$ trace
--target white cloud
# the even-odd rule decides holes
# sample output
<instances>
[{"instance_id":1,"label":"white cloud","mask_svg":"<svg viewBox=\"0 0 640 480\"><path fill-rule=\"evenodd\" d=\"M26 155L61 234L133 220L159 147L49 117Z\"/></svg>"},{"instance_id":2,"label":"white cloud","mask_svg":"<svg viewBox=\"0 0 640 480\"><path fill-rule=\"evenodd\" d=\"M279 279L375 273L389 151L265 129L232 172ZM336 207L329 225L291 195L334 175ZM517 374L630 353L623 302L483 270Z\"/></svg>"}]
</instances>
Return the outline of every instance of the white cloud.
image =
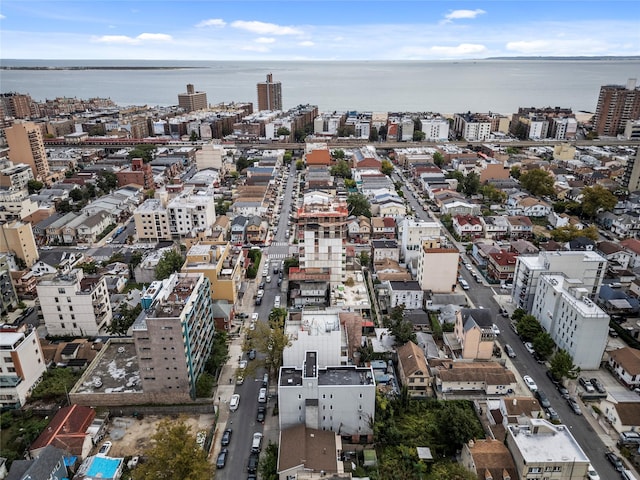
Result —
<instances>
[{"instance_id":1,"label":"white cloud","mask_svg":"<svg viewBox=\"0 0 640 480\"><path fill-rule=\"evenodd\" d=\"M452 22L453 20L466 19L473 19L480 15L484 14L487 12L481 9L470 10L463 9L459 10L454 10L445 15L444 20L445 23Z\"/></svg>"},{"instance_id":2,"label":"white cloud","mask_svg":"<svg viewBox=\"0 0 640 480\"><path fill-rule=\"evenodd\" d=\"M303 42L299 42L298 45L304 47L310 47L315 46L315 43L311 41L301 41Z\"/></svg>"},{"instance_id":3,"label":"white cloud","mask_svg":"<svg viewBox=\"0 0 640 480\"><path fill-rule=\"evenodd\" d=\"M487 51L487 49L484 45L478 44L463 43L456 46L434 46L428 49L431 53L439 55L446 57L459 56L468 56L472 55L474 56L483 53Z\"/></svg>"},{"instance_id":4,"label":"white cloud","mask_svg":"<svg viewBox=\"0 0 640 480\"><path fill-rule=\"evenodd\" d=\"M266 46L262 45L247 45L242 47L241 46L240 50L254 52L264 53L269 52L269 50Z\"/></svg>"},{"instance_id":5,"label":"white cloud","mask_svg":"<svg viewBox=\"0 0 640 480\"><path fill-rule=\"evenodd\" d=\"M275 40L274 38L264 37L260 37L255 40L257 42L255 43L270 44L275 42Z\"/></svg>"},{"instance_id":6,"label":"white cloud","mask_svg":"<svg viewBox=\"0 0 640 480\"><path fill-rule=\"evenodd\" d=\"M93 37L92 41L100 43L115 44L123 44L136 45L145 42L171 42L173 39L170 35L158 33L143 33L135 37L131 37L124 35L106 35L98 37Z\"/></svg>"},{"instance_id":7,"label":"white cloud","mask_svg":"<svg viewBox=\"0 0 640 480\"><path fill-rule=\"evenodd\" d=\"M223 27L227 24L224 20L220 19L208 19L202 21L195 25L199 28L206 27Z\"/></svg>"},{"instance_id":8,"label":"white cloud","mask_svg":"<svg viewBox=\"0 0 640 480\"><path fill-rule=\"evenodd\" d=\"M264 35L302 35L302 31L293 27L285 26L257 21L235 21L230 25L235 28L248 31L254 33Z\"/></svg>"},{"instance_id":9,"label":"white cloud","mask_svg":"<svg viewBox=\"0 0 640 480\"><path fill-rule=\"evenodd\" d=\"M0 15L0 20L5 19L6 19L6 16L1 14Z\"/></svg>"}]
</instances>

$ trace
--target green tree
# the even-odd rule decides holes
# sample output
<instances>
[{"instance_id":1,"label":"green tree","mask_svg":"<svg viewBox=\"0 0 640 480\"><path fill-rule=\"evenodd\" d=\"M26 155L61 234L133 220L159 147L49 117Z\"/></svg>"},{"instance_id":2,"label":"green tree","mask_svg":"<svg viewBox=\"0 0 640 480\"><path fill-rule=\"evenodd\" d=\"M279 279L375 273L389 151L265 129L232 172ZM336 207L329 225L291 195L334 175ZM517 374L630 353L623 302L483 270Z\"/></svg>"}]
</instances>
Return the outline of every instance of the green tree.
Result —
<instances>
[{"instance_id":1,"label":"green tree","mask_svg":"<svg viewBox=\"0 0 640 480\"><path fill-rule=\"evenodd\" d=\"M193 480L210 480L213 475L212 469L205 452L198 444L190 426L186 424L184 417L177 419L166 419L161 421L157 428L156 432L152 437L152 445L143 453L146 461L138 465L132 472L132 480L155 480L159 479L172 480L188 479Z\"/></svg>"},{"instance_id":2,"label":"green tree","mask_svg":"<svg viewBox=\"0 0 640 480\"><path fill-rule=\"evenodd\" d=\"M591 187L585 187L582 191L583 196L582 201L582 212L591 219L595 217L598 212L602 210L607 211L613 210L618 200L616 196L608 190L600 185L595 185Z\"/></svg>"},{"instance_id":3,"label":"green tree","mask_svg":"<svg viewBox=\"0 0 640 480\"><path fill-rule=\"evenodd\" d=\"M429 480L477 480L478 476L469 471L462 465L458 463L449 461L441 461L434 464L430 472L426 478Z\"/></svg>"},{"instance_id":4,"label":"green tree","mask_svg":"<svg viewBox=\"0 0 640 480\"><path fill-rule=\"evenodd\" d=\"M128 155L128 159L131 160L135 158L142 158L144 163L148 163L152 161L154 157L157 150L157 145L153 144L139 144L129 151Z\"/></svg>"},{"instance_id":5,"label":"green tree","mask_svg":"<svg viewBox=\"0 0 640 480\"><path fill-rule=\"evenodd\" d=\"M484 184L480 189L481 194L482 193L483 197L491 202L499 203L503 203L506 199L507 195L503 190L497 188L493 185L489 184Z\"/></svg>"},{"instance_id":6,"label":"green tree","mask_svg":"<svg viewBox=\"0 0 640 480\"><path fill-rule=\"evenodd\" d=\"M522 174L521 174L519 179L522 187L528 191L531 195L539 197L542 196L549 196L554 194L554 180L551 174L544 170L538 169L534 169Z\"/></svg>"},{"instance_id":7,"label":"green tree","mask_svg":"<svg viewBox=\"0 0 640 480\"><path fill-rule=\"evenodd\" d=\"M347 179L344 179L344 184L346 188L352 189L356 187L356 185L357 185L355 180L349 178L345 178Z\"/></svg>"},{"instance_id":8,"label":"green tree","mask_svg":"<svg viewBox=\"0 0 640 480\"><path fill-rule=\"evenodd\" d=\"M370 130L369 141L373 142L377 142L379 140L379 136L377 127L373 126L372 126Z\"/></svg>"},{"instance_id":9,"label":"green tree","mask_svg":"<svg viewBox=\"0 0 640 480\"><path fill-rule=\"evenodd\" d=\"M116 315L113 316L111 324L107 328L108 333L121 336L126 335L128 331L142 311L142 306L138 303L134 308L125 303L124 302L119 309Z\"/></svg>"},{"instance_id":10,"label":"green tree","mask_svg":"<svg viewBox=\"0 0 640 480\"><path fill-rule=\"evenodd\" d=\"M251 336L253 345L257 352L262 354L250 365L252 369L262 366L266 369L270 376L274 375L282 365L283 359L283 350L292 343L289 338L285 333L282 328L271 328L267 322L257 322L256 327Z\"/></svg>"},{"instance_id":11,"label":"green tree","mask_svg":"<svg viewBox=\"0 0 640 480\"><path fill-rule=\"evenodd\" d=\"M241 156L240 156L236 162L236 171L241 172L247 168L253 166L253 165L256 160L254 159L248 159L247 157Z\"/></svg>"},{"instance_id":12,"label":"green tree","mask_svg":"<svg viewBox=\"0 0 640 480\"><path fill-rule=\"evenodd\" d=\"M555 347L555 343L549 333L543 331L536 335L532 342L535 350L543 359L547 359L552 354Z\"/></svg>"},{"instance_id":13,"label":"green tree","mask_svg":"<svg viewBox=\"0 0 640 480\"><path fill-rule=\"evenodd\" d=\"M293 158L293 152L292 152L288 150L284 153L283 158L283 163L287 164L291 163L291 162Z\"/></svg>"},{"instance_id":14,"label":"green tree","mask_svg":"<svg viewBox=\"0 0 640 480\"><path fill-rule=\"evenodd\" d=\"M454 454L460 447L471 439L476 438L482 438L484 434L475 414L469 403L457 401L440 402L440 410L436 418L437 426L437 443L442 447L444 451L450 455Z\"/></svg>"},{"instance_id":15,"label":"green tree","mask_svg":"<svg viewBox=\"0 0 640 480\"><path fill-rule=\"evenodd\" d=\"M44 183L40 181L36 180L29 180L27 183L28 192L29 194L33 194L40 191L44 187Z\"/></svg>"},{"instance_id":16,"label":"green tree","mask_svg":"<svg viewBox=\"0 0 640 480\"><path fill-rule=\"evenodd\" d=\"M552 239L558 242L565 243L579 237L585 237L596 241L599 237L599 233L597 227L591 226L581 229L572 224L570 224L565 226L556 228L550 232Z\"/></svg>"},{"instance_id":17,"label":"green tree","mask_svg":"<svg viewBox=\"0 0 640 480\"><path fill-rule=\"evenodd\" d=\"M155 268L155 276L157 280L162 280L167 278L175 272L179 271L183 264L184 260L181 254L172 248L164 253Z\"/></svg>"},{"instance_id":18,"label":"green tree","mask_svg":"<svg viewBox=\"0 0 640 480\"><path fill-rule=\"evenodd\" d=\"M98 269L96 264L94 263L96 262L86 262L88 263L83 263L79 265L85 274L96 274Z\"/></svg>"},{"instance_id":19,"label":"green tree","mask_svg":"<svg viewBox=\"0 0 640 480\"><path fill-rule=\"evenodd\" d=\"M580 372L580 368L574 365L571 355L566 350L560 349L550 358L550 369L556 379L568 378L573 379L577 378Z\"/></svg>"},{"instance_id":20,"label":"green tree","mask_svg":"<svg viewBox=\"0 0 640 480\"><path fill-rule=\"evenodd\" d=\"M97 187L105 193L109 193L113 189L117 188L118 184L117 176L112 172L104 170L98 173L96 181Z\"/></svg>"},{"instance_id":21,"label":"green tree","mask_svg":"<svg viewBox=\"0 0 640 480\"><path fill-rule=\"evenodd\" d=\"M462 191L462 186L464 179L464 174L457 170L453 170L455 171L448 172L445 176L445 178L450 179L456 179L458 182L458 188L457 186L458 191Z\"/></svg>"},{"instance_id":22,"label":"green tree","mask_svg":"<svg viewBox=\"0 0 640 480\"><path fill-rule=\"evenodd\" d=\"M65 199L56 203L55 208L57 212L62 213L68 213L72 211L73 211L73 205L72 205L70 200L69 199Z\"/></svg>"},{"instance_id":23,"label":"green tree","mask_svg":"<svg viewBox=\"0 0 640 480\"><path fill-rule=\"evenodd\" d=\"M196 382L196 398L209 398L212 396L213 388L215 385L215 380L213 376L207 372L202 372L199 376Z\"/></svg>"},{"instance_id":24,"label":"green tree","mask_svg":"<svg viewBox=\"0 0 640 480\"><path fill-rule=\"evenodd\" d=\"M512 314L511 319L517 323L520 319L526 315L526 311L524 309L520 308L516 308Z\"/></svg>"},{"instance_id":25,"label":"green tree","mask_svg":"<svg viewBox=\"0 0 640 480\"><path fill-rule=\"evenodd\" d=\"M395 345L401 346L410 341L416 342L416 337L412 323L406 320L403 314L405 306L403 305L399 305L391 309L387 323L390 333L395 337Z\"/></svg>"},{"instance_id":26,"label":"green tree","mask_svg":"<svg viewBox=\"0 0 640 480\"><path fill-rule=\"evenodd\" d=\"M266 448L261 460L259 464L260 478L264 480L276 480L279 478L277 474L278 449L278 445L270 441Z\"/></svg>"},{"instance_id":27,"label":"green tree","mask_svg":"<svg viewBox=\"0 0 640 480\"><path fill-rule=\"evenodd\" d=\"M199 136L197 132L194 130L191 131L189 142L196 142L199 140Z\"/></svg>"},{"instance_id":28,"label":"green tree","mask_svg":"<svg viewBox=\"0 0 640 480\"><path fill-rule=\"evenodd\" d=\"M285 127L279 127L276 132L276 134L278 137L285 136L283 137L288 137L291 133L289 129Z\"/></svg>"},{"instance_id":29,"label":"green tree","mask_svg":"<svg viewBox=\"0 0 640 480\"><path fill-rule=\"evenodd\" d=\"M301 171L304 167L304 161L300 159L298 159L295 164L296 170Z\"/></svg>"},{"instance_id":30,"label":"green tree","mask_svg":"<svg viewBox=\"0 0 640 480\"><path fill-rule=\"evenodd\" d=\"M414 130L412 137L412 140L417 142L422 141L424 140L426 136L425 132L424 132L420 130Z\"/></svg>"},{"instance_id":31,"label":"green tree","mask_svg":"<svg viewBox=\"0 0 640 480\"><path fill-rule=\"evenodd\" d=\"M360 264L365 267L369 265L370 261L370 256L368 252L363 250L363 251L360 252L359 256Z\"/></svg>"},{"instance_id":32,"label":"green tree","mask_svg":"<svg viewBox=\"0 0 640 480\"><path fill-rule=\"evenodd\" d=\"M462 192L469 196L474 195L479 192L480 186L480 180L478 175L474 172L470 172L463 180L462 185Z\"/></svg>"},{"instance_id":33,"label":"green tree","mask_svg":"<svg viewBox=\"0 0 640 480\"><path fill-rule=\"evenodd\" d=\"M331 151L331 156L336 160L344 160L346 156L345 151L342 149L336 149Z\"/></svg>"},{"instance_id":34,"label":"green tree","mask_svg":"<svg viewBox=\"0 0 640 480\"><path fill-rule=\"evenodd\" d=\"M523 340L528 341L532 341L536 336L542 332L542 328L537 319L532 315L526 313L517 323L517 330L519 335Z\"/></svg>"},{"instance_id":35,"label":"green tree","mask_svg":"<svg viewBox=\"0 0 640 480\"><path fill-rule=\"evenodd\" d=\"M81 189L79 188L75 188L69 192L69 197L76 202L81 201L83 198L83 194Z\"/></svg>"},{"instance_id":36,"label":"green tree","mask_svg":"<svg viewBox=\"0 0 640 480\"><path fill-rule=\"evenodd\" d=\"M65 401L67 392L71 390L78 379L80 374L75 374L71 369L63 368L51 368L44 373L41 382L36 386L31 394L31 399L35 401L39 400L54 401Z\"/></svg>"},{"instance_id":37,"label":"green tree","mask_svg":"<svg viewBox=\"0 0 640 480\"><path fill-rule=\"evenodd\" d=\"M433 154L433 160L434 164L440 168L444 165L445 158L441 152L438 151Z\"/></svg>"},{"instance_id":38,"label":"green tree","mask_svg":"<svg viewBox=\"0 0 640 480\"><path fill-rule=\"evenodd\" d=\"M378 130L379 137L384 141L386 141L387 136L388 128L386 125L382 125Z\"/></svg>"},{"instance_id":39,"label":"green tree","mask_svg":"<svg viewBox=\"0 0 640 480\"><path fill-rule=\"evenodd\" d=\"M347 198L347 203L349 210L350 215L359 216L363 215L369 218L372 216L370 208L370 203L367 198L363 194L359 193L351 193Z\"/></svg>"},{"instance_id":40,"label":"green tree","mask_svg":"<svg viewBox=\"0 0 640 480\"><path fill-rule=\"evenodd\" d=\"M391 161L384 159L381 163L381 172L386 175L389 176L393 173L394 169L393 165Z\"/></svg>"},{"instance_id":41,"label":"green tree","mask_svg":"<svg viewBox=\"0 0 640 480\"><path fill-rule=\"evenodd\" d=\"M352 179L352 174L351 169L347 161L343 160L338 160L338 162L330 168L330 174L336 177L347 178Z\"/></svg>"}]
</instances>

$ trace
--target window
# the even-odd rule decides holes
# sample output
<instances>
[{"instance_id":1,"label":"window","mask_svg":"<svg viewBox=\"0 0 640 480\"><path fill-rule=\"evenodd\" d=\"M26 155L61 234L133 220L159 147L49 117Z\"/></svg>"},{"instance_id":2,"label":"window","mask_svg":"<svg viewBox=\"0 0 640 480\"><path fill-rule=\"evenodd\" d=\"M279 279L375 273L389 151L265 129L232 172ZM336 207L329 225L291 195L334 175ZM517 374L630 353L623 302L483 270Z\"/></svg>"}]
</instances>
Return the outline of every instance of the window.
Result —
<instances>
[{"instance_id":1,"label":"window","mask_svg":"<svg viewBox=\"0 0 640 480\"><path fill-rule=\"evenodd\" d=\"M63 294L65 294L66 293L64 288L58 288L58 293Z\"/></svg>"}]
</instances>

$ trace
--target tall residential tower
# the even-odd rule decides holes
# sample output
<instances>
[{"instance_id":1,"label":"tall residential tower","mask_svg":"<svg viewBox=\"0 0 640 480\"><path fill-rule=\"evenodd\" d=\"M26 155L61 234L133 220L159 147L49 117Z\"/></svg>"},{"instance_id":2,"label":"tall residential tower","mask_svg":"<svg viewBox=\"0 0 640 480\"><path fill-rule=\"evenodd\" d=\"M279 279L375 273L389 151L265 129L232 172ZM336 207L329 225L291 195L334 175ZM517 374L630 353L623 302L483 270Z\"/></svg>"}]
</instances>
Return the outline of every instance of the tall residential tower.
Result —
<instances>
[{"instance_id":1,"label":"tall residential tower","mask_svg":"<svg viewBox=\"0 0 640 480\"><path fill-rule=\"evenodd\" d=\"M33 122L19 122L5 129L5 133L9 149L9 159L15 165L24 163L30 166L35 178L42 181L47 181L50 171L41 128Z\"/></svg>"},{"instance_id":2,"label":"tall residential tower","mask_svg":"<svg viewBox=\"0 0 640 480\"><path fill-rule=\"evenodd\" d=\"M618 85L606 85L601 87L596 110L594 125L595 132L601 136L615 136L624 132L628 120L636 120L640 118L640 87L636 87L636 78L628 79L626 86Z\"/></svg>"},{"instance_id":3,"label":"tall residential tower","mask_svg":"<svg viewBox=\"0 0 640 480\"><path fill-rule=\"evenodd\" d=\"M271 73L267 75L266 82L261 82L257 84L258 104L258 111L268 110L271 111L282 110L282 91L280 82L273 82L272 74Z\"/></svg>"},{"instance_id":4,"label":"tall residential tower","mask_svg":"<svg viewBox=\"0 0 640 480\"><path fill-rule=\"evenodd\" d=\"M206 92L195 91L194 85L188 83L187 88L187 92L185 93L178 94L178 104L185 112L189 112L193 111L206 109L208 106Z\"/></svg>"}]
</instances>

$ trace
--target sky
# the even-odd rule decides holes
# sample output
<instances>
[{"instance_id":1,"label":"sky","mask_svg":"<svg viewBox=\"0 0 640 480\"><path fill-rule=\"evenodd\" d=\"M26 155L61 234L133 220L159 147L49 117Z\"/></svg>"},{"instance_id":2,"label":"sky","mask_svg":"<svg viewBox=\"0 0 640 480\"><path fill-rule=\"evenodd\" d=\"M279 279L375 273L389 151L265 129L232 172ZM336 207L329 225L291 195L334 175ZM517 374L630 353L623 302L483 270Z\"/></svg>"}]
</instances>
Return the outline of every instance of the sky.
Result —
<instances>
[{"instance_id":1,"label":"sky","mask_svg":"<svg viewBox=\"0 0 640 480\"><path fill-rule=\"evenodd\" d=\"M505 1L381 0L267 1L221 0L107 0L46 0L3 0L0 4L0 59L197 60L441 60L523 56L623 56L640 55L640 0L515 0Z\"/></svg>"}]
</instances>

